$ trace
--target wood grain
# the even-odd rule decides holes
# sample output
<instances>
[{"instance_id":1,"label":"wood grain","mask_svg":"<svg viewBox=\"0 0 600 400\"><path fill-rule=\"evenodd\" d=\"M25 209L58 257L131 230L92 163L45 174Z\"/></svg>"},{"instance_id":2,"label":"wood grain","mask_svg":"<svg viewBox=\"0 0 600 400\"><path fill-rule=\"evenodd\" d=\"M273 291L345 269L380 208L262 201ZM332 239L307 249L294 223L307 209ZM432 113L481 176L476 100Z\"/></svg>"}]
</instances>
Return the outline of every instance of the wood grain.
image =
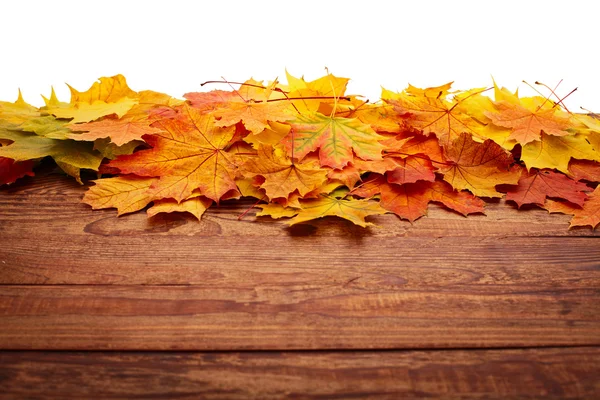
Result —
<instances>
[{"instance_id":1,"label":"wood grain","mask_svg":"<svg viewBox=\"0 0 600 400\"><path fill-rule=\"evenodd\" d=\"M292 289L275 285L263 288L176 286L0 286L0 349L184 350L299 349L348 349L513 347L571 345L600 345L599 289L523 289L492 286L475 290L467 287L377 288L363 287L351 284Z\"/></svg>"},{"instance_id":2,"label":"wood grain","mask_svg":"<svg viewBox=\"0 0 600 400\"><path fill-rule=\"evenodd\" d=\"M381 282L383 286L472 284L565 287L599 287L600 263L600 248L596 232L589 229L567 230L566 216L549 215L542 210L517 211L508 204L488 204L488 216L463 217L433 206L429 215L412 225L391 215L378 217L380 228L364 229L342 220L329 218L289 228L283 222L267 219L238 221L237 217L249 203L229 203L210 209L199 223L184 215L172 215L148 219L143 212L117 218L113 210L94 211L80 202L84 188L64 178L49 175L30 185L25 184L0 191L0 242L10 244L0 247L0 284L197 284L252 287L274 284L289 285L338 285L351 281L356 285L373 286L371 282Z\"/></svg>"},{"instance_id":3,"label":"wood grain","mask_svg":"<svg viewBox=\"0 0 600 400\"><path fill-rule=\"evenodd\" d=\"M530 207L520 210L503 202L488 202L486 214L465 218L433 204L428 215L412 224L388 214L371 219L380 227L365 230L343 220L327 218L289 228L281 221L255 217L252 210L242 222L237 219L252 202L225 202L207 212L200 223L186 215L166 215L148 219L143 212L117 218L114 210L93 211L80 201L86 188L64 177L45 173L0 189L0 349L13 349L0 353L0 398L132 398L136 397L221 398L534 398L599 398L600 340L600 232L586 228L568 229L569 217ZM23 352L14 350L96 350L92 352ZM132 353L97 351L136 350Z\"/></svg>"},{"instance_id":4,"label":"wood grain","mask_svg":"<svg viewBox=\"0 0 600 400\"><path fill-rule=\"evenodd\" d=\"M428 398L451 399L494 399L517 398L570 399L596 398L600 391L600 348L576 348L572 349L544 349L472 351L342 352L154 353L0 352L0 399L30 398L43 399L129 399L133 398L224 399L278 399L285 398L304 399L365 398L388 399Z\"/></svg>"}]
</instances>

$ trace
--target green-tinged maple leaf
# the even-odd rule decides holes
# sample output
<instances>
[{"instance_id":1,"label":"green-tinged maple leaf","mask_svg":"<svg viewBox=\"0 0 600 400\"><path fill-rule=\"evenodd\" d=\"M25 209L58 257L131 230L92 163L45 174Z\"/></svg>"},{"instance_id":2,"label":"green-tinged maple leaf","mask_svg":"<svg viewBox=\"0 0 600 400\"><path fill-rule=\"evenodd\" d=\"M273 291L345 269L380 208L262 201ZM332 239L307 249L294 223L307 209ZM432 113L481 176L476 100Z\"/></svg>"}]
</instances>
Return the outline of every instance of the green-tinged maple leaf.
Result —
<instances>
[{"instance_id":1,"label":"green-tinged maple leaf","mask_svg":"<svg viewBox=\"0 0 600 400\"><path fill-rule=\"evenodd\" d=\"M194 190L198 189L201 194L217 202L229 191L237 191L235 180L238 173L232 154L227 152L235 132L235 127L222 128L215 126L214 116L203 114L186 105L182 109L179 119L160 119L154 124L164 132L146 137L146 141L152 148L148 150L143 150L127 156L122 156L110 162L109 167L118 168L122 173L148 177L158 177L150 192L153 199L171 198L181 201L189 198Z\"/></svg>"},{"instance_id":2,"label":"green-tinged maple leaf","mask_svg":"<svg viewBox=\"0 0 600 400\"><path fill-rule=\"evenodd\" d=\"M556 169L564 173L569 174L568 168L571 158L600 161L600 149L596 149L590 143L586 135L579 134L568 136L553 136L542 133L540 141L535 141L522 146L521 159L528 168L542 168Z\"/></svg>"},{"instance_id":3,"label":"green-tinged maple leaf","mask_svg":"<svg viewBox=\"0 0 600 400\"><path fill-rule=\"evenodd\" d=\"M257 156L247 160L242 167L243 175L250 178L260 176L264 178L264 182L260 184L260 188L264 189L268 198L272 199L282 197L287 199L290 194L296 190L303 196L325 183L327 176L327 170L321 169L318 162L314 161L310 161L302 163L294 163L280 151L266 146L259 147Z\"/></svg>"},{"instance_id":4,"label":"green-tinged maple leaf","mask_svg":"<svg viewBox=\"0 0 600 400\"><path fill-rule=\"evenodd\" d=\"M85 169L98 170L103 157L98 152L93 150L93 145L90 143L81 143L70 140L56 140L43 137L30 133L15 131L8 131L0 129L0 139L7 139L12 141L13 143L7 146L0 147L0 157L5 157L10 158L16 161L23 161L39 159L48 156L52 157L66 173L74 177L80 182L79 173L79 169Z\"/></svg>"},{"instance_id":5,"label":"green-tinged maple leaf","mask_svg":"<svg viewBox=\"0 0 600 400\"><path fill-rule=\"evenodd\" d=\"M558 198L564 199L577 205L582 206L587 197L584 192L591 191L591 188L584 184L571 179L563 174L554 172L550 170L540 170L532 169L528 172L524 169L517 185L507 190L507 198L505 199L515 201L520 208L524 204L536 204L542 206L547 197Z\"/></svg>"},{"instance_id":6,"label":"green-tinged maple leaf","mask_svg":"<svg viewBox=\"0 0 600 400\"><path fill-rule=\"evenodd\" d=\"M166 199L154 201L154 205L148 209L147 214L151 217L161 213L184 212L190 213L199 220L200 220L205 211L209 208L213 201L202 196L197 196L184 200L180 203L173 199Z\"/></svg>"},{"instance_id":7,"label":"green-tinged maple leaf","mask_svg":"<svg viewBox=\"0 0 600 400\"><path fill-rule=\"evenodd\" d=\"M301 208L291 210L279 207L264 207L260 215L271 215L275 218L294 215L296 215L288 221L288 225L292 225L328 216L335 216L346 219L362 227L373 226L373 224L365 221L365 218L372 215L379 215L387 212L380 206L378 202L364 199L344 198L348 190L338 190L328 195L322 195L316 199L304 200L300 202Z\"/></svg>"},{"instance_id":8,"label":"green-tinged maple leaf","mask_svg":"<svg viewBox=\"0 0 600 400\"><path fill-rule=\"evenodd\" d=\"M572 203L548 200L544 206L550 213L562 213L570 215L574 215L570 223L570 227L581 226L591 226L593 230L600 222L600 185L588 197L582 207L580 207Z\"/></svg>"},{"instance_id":9,"label":"green-tinged maple leaf","mask_svg":"<svg viewBox=\"0 0 600 400\"><path fill-rule=\"evenodd\" d=\"M156 178L139 177L134 175L124 175L116 177L101 179L94 181L95 185L89 188L83 197L83 202L89 205L94 209L113 208L117 208L119 215L125 214L137 211L143 208L152 201L149 190Z\"/></svg>"},{"instance_id":10,"label":"green-tinged maple leaf","mask_svg":"<svg viewBox=\"0 0 600 400\"><path fill-rule=\"evenodd\" d=\"M477 196L486 197L502 197L502 193L496 190L496 185L507 184L517 184L522 171L518 165L513 165L514 161L513 156L496 143L489 139L481 143L476 142L467 133L462 133L445 152L448 162L440 167L440 171L444 176L444 180L451 184L457 190L467 189Z\"/></svg>"},{"instance_id":11,"label":"green-tinged maple leaf","mask_svg":"<svg viewBox=\"0 0 600 400\"><path fill-rule=\"evenodd\" d=\"M30 105L24 101L21 91L19 89L18 99L14 102L8 102L0 101L0 128L9 129L16 129L21 124L33 118L39 117L41 115L38 109Z\"/></svg>"},{"instance_id":12,"label":"green-tinged maple leaf","mask_svg":"<svg viewBox=\"0 0 600 400\"><path fill-rule=\"evenodd\" d=\"M365 160L378 160L382 158L383 145L378 141L385 139L373 131L371 127L361 122L357 119L351 119L327 116L319 113L311 113L305 115L301 115L295 120L290 123L291 127L290 134L283 140L289 153L301 160L310 152L318 150L321 165L341 169L354 159L354 154L358 157Z\"/></svg>"},{"instance_id":13,"label":"green-tinged maple leaf","mask_svg":"<svg viewBox=\"0 0 600 400\"><path fill-rule=\"evenodd\" d=\"M103 139L97 139L93 142L94 144L94 149L100 152L102 156L110 160L114 159L122 155L129 155L133 153L137 147L142 145L145 143L141 141L132 141L125 144L121 146L117 146L117 145L111 142L109 138Z\"/></svg>"},{"instance_id":14,"label":"green-tinged maple leaf","mask_svg":"<svg viewBox=\"0 0 600 400\"><path fill-rule=\"evenodd\" d=\"M380 203L383 208L394 213L398 216L413 222L417 219L427 214L427 210L429 202L438 202L451 209L465 215L472 213L483 213L485 203L480 199L465 191L456 191L448 183L441 181L430 182L422 181L400 185L390 183L381 175L376 175L351 193L363 197L370 197L380 193Z\"/></svg>"},{"instance_id":15,"label":"green-tinged maple leaf","mask_svg":"<svg viewBox=\"0 0 600 400\"><path fill-rule=\"evenodd\" d=\"M95 82L90 89L84 92L80 92L70 86L71 94L71 99L70 103L64 103L51 99L46 102L45 112L53 115L58 118L65 119L71 119L71 123L87 122L92 121L104 116L115 114L121 117L127 113L134 105L138 104L138 94L129 88L126 83L125 78L121 75L117 75L112 77L104 77L99 79L99 82Z\"/></svg>"}]
</instances>

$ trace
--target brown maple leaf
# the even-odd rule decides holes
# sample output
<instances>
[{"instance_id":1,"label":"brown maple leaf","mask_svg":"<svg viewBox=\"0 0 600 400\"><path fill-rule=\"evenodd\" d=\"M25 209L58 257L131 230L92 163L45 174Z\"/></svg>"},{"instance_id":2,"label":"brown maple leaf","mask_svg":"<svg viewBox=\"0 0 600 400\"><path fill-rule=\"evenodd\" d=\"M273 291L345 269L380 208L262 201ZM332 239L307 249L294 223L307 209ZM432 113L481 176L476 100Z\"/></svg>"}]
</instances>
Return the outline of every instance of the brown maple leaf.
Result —
<instances>
[{"instance_id":1,"label":"brown maple leaf","mask_svg":"<svg viewBox=\"0 0 600 400\"><path fill-rule=\"evenodd\" d=\"M582 206L587 197L585 192L592 190L586 185L569 178L566 175L545 169L543 170L532 169L528 172L524 167L522 173L517 185L508 189L506 199L514 201L520 207L524 204L532 204L543 205L547 197L558 198L564 199L577 205Z\"/></svg>"},{"instance_id":2,"label":"brown maple leaf","mask_svg":"<svg viewBox=\"0 0 600 400\"><path fill-rule=\"evenodd\" d=\"M502 193L498 192L495 187L501 184L517 184L521 174L521 168L517 165L513 165L514 159L512 155L490 139L486 140L482 143L475 142L468 133L462 133L446 151L447 164L441 166L439 171L444 175L444 180L451 184L457 190L467 189L477 196L488 197L502 197Z\"/></svg>"}]
</instances>

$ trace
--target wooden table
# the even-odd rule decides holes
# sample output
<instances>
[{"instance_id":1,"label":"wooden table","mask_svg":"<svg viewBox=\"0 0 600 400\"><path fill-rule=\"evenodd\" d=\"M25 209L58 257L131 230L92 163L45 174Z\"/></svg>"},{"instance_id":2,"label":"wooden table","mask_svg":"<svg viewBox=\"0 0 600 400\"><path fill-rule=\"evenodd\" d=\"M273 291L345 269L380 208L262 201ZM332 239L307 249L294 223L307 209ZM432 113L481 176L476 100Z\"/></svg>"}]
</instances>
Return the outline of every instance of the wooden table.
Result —
<instances>
[{"instance_id":1,"label":"wooden table","mask_svg":"<svg viewBox=\"0 0 600 400\"><path fill-rule=\"evenodd\" d=\"M80 201L86 188L65 177L44 173L0 190L0 349L0 398L234 398L403 398L418 397L449 398L600 398L600 233L585 228L568 230L568 217L533 208L520 211L502 201L487 204L487 215L464 217L431 205L429 215L412 224L387 214L372 219L379 227L365 230L340 219L325 219L288 228L282 221L254 217L254 210L239 222L237 218L252 202L227 202L209 210L200 223L183 214L158 216L148 220L144 212L117 218L115 210L93 211Z\"/></svg>"}]
</instances>

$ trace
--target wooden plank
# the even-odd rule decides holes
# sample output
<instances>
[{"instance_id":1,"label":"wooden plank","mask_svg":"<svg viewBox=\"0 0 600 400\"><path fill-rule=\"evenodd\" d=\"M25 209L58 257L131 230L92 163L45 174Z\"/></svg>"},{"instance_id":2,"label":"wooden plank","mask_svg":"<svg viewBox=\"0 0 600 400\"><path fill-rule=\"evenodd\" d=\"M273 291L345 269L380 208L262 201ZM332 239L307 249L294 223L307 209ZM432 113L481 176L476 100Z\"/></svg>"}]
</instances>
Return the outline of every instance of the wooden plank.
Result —
<instances>
[{"instance_id":1,"label":"wooden plank","mask_svg":"<svg viewBox=\"0 0 600 400\"><path fill-rule=\"evenodd\" d=\"M73 399L89 398L106 399L155 398L202 399L279 399L284 398L307 399L360 398L394 399L405 398L478 399L530 398L561 399L600 398L600 348L498 350L476 351L341 352L155 353L116 353L8 352L0 353L0 398Z\"/></svg>"},{"instance_id":2,"label":"wooden plank","mask_svg":"<svg viewBox=\"0 0 600 400\"><path fill-rule=\"evenodd\" d=\"M596 288L507 288L500 285L476 288L465 286L424 286L420 288L380 287L372 288L351 283L326 286L289 288L274 283L268 287L170 286L69 285L65 286L0 286L0 349L122 350L214 350L361 349L513 347L584 345L600 345L600 291Z\"/></svg>"},{"instance_id":3,"label":"wooden plank","mask_svg":"<svg viewBox=\"0 0 600 400\"><path fill-rule=\"evenodd\" d=\"M304 224L291 229L282 221L273 220L268 217L254 217L255 212L251 210L242 222L237 219L254 201L227 201L210 208L203 218L204 223L182 215L148 218L143 211L118 218L115 210L94 210L80 201L87 188L66 177L51 174L41 176L0 189L0 233L6 237L10 233L16 237L37 232L43 224L42 232L69 235L124 236L135 234L149 235L166 234L204 236L236 236L245 235L280 236L348 236L352 235L381 237L492 236L600 236L600 232L584 227L568 229L569 215L551 214L539 208L524 206L518 211L514 204L496 200L487 201L486 215L462 216L437 205L430 205L429 215L412 224L391 214L370 218L381 227L368 229L360 228L340 219L328 218Z\"/></svg>"},{"instance_id":4,"label":"wooden plank","mask_svg":"<svg viewBox=\"0 0 600 400\"><path fill-rule=\"evenodd\" d=\"M65 178L41 177L39 183L8 188L0 194L0 284L201 284L251 288L272 285L291 286L292 291L299 286L340 285L347 282L374 290L380 287L469 284L474 285L513 285L533 287L599 287L600 248L596 232L586 229L567 231L564 218L549 215L543 210L518 211L508 206L489 204L490 215L465 218L439 208L433 208L430 217L417 221L414 225L390 215L379 218L380 228L365 230L342 220L326 219L288 229L282 222L269 219L238 221L237 216L247 204L229 204L210 210L201 223L180 215L148 219L143 212L119 218L111 210L94 211L79 202L84 189Z\"/></svg>"}]
</instances>

